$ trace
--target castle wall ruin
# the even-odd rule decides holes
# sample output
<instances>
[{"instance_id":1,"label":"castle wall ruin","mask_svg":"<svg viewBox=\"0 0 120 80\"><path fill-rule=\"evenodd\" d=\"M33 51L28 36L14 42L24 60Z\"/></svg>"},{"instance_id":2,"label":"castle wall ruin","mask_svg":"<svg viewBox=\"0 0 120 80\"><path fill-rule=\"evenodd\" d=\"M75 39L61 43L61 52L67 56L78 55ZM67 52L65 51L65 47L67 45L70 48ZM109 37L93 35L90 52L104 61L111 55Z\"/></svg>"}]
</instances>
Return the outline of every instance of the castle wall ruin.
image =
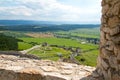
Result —
<instances>
[{"instance_id":1,"label":"castle wall ruin","mask_svg":"<svg viewBox=\"0 0 120 80\"><path fill-rule=\"evenodd\" d=\"M120 0L102 0L102 4L101 2L102 8L102 12L101 23L100 34L101 32L100 37L100 53L98 59L97 70L96 68L98 75L99 73L99 75L104 77L104 80L120 80Z\"/></svg>"}]
</instances>

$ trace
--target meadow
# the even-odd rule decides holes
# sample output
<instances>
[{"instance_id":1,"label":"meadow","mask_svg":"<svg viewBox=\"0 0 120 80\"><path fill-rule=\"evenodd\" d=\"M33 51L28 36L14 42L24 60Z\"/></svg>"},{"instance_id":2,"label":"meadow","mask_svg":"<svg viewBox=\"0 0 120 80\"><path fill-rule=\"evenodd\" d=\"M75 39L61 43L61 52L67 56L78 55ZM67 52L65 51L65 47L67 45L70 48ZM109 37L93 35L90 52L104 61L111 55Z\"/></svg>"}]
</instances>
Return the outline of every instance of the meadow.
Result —
<instances>
[{"instance_id":1,"label":"meadow","mask_svg":"<svg viewBox=\"0 0 120 80\"><path fill-rule=\"evenodd\" d=\"M24 26L18 25L20 26L7 26L7 31L5 28L1 33L7 36L11 36L15 38L16 38L18 44L17 47L19 49L15 49L19 51L20 51L28 49L36 45L43 45L41 44L46 43L49 45L54 45L61 46L67 48L71 48L74 50L77 48L81 49L80 50L80 52L75 56L74 57L79 63L80 64L91 66L96 66L96 60L98 55L98 51L99 45L98 47L99 41L99 36L100 34L98 25L44 25L38 26L36 29L36 25L26 25L28 26L22 25ZM75 52L73 50L73 52L69 50L65 50L64 48L48 46L46 47L42 47L34 49L28 52L28 54L33 54L40 57L42 59L47 59L56 61L60 59L60 56L62 56L62 58L69 59L71 54ZM48 35L49 33L49 37Z\"/></svg>"},{"instance_id":2,"label":"meadow","mask_svg":"<svg viewBox=\"0 0 120 80\"><path fill-rule=\"evenodd\" d=\"M31 43L32 42L36 43L37 44L41 44L45 42L46 42L51 45L58 45L62 46L75 47L80 47L83 51L91 49L95 49L99 46L98 45L87 43L83 44L82 45L80 41L73 40L71 39L57 38L20 38L18 39L23 40L23 42L19 42L19 49L23 49L23 50L27 48L29 48L33 46ZM26 45L28 46L25 46ZM23 47L24 46L26 47Z\"/></svg>"},{"instance_id":3,"label":"meadow","mask_svg":"<svg viewBox=\"0 0 120 80\"><path fill-rule=\"evenodd\" d=\"M78 62L79 60L79 64L89 65L90 66L94 66L96 65L96 61L98 53L98 45L93 44L89 43L82 44L80 41L72 40L72 39L56 38L18 38L24 41L23 42L19 42L19 50L24 50L32 47L33 45L30 43L35 43L39 45L41 45L41 44L46 42L47 44L51 45L55 45L69 47L79 47L81 51L82 52L78 54L81 54L75 57L75 58ZM37 49L35 49L27 53L32 54L33 54L40 57L42 59L47 59L56 61L60 59L59 55L57 54L61 54L63 57L64 58L69 58L69 57L71 53L71 52L60 48L54 47L48 47L48 49L43 47Z\"/></svg>"},{"instance_id":4,"label":"meadow","mask_svg":"<svg viewBox=\"0 0 120 80\"><path fill-rule=\"evenodd\" d=\"M90 38L95 38L99 39L100 31L99 32L99 27L95 27L97 28L87 28L77 29L66 31L60 31L54 32L57 34L63 36L69 36L73 37L73 36L77 37Z\"/></svg>"},{"instance_id":5,"label":"meadow","mask_svg":"<svg viewBox=\"0 0 120 80\"><path fill-rule=\"evenodd\" d=\"M74 57L79 61L80 64L91 66L96 66L97 62L97 59L99 51L98 50L94 50L92 51L88 51L90 52L83 53L79 56Z\"/></svg>"},{"instance_id":6,"label":"meadow","mask_svg":"<svg viewBox=\"0 0 120 80\"><path fill-rule=\"evenodd\" d=\"M39 58L43 59L47 59L56 61L60 59L61 56L65 57L69 57L70 53L70 51L67 51L61 48L53 47L41 47L36 49L35 49L28 52L29 54L33 54L39 56ZM48 55L49 55L49 56L48 57Z\"/></svg>"}]
</instances>

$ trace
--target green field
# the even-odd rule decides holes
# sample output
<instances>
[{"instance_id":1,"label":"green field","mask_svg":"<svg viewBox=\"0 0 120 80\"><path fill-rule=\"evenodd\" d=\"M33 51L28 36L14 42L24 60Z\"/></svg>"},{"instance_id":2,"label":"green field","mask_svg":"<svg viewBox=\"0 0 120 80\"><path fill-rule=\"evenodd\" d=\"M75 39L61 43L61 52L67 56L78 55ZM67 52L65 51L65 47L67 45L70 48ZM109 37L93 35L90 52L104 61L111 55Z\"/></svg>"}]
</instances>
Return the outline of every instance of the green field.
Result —
<instances>
[{"instance_id":1,"label":"green field","mask_svg":"<svg viewBox=\"0 0 120 80\"><path fill-rule=\"evenodd\" d=\"M82 50L96 49L98 47L98 45L90 44L91 43L81 44L81 42L75 40L71 40L71 39L63 39L63 38L18 38L24 41L24 42L21 42L19 43L19 47L20 49L23 48L23 50L26 49L27 47L30 48L31 44L29 43L34 42L38 44L40 44L45 42L47 42L48 44L52 44L53 45L54 44L54 45L60 45L60 46L69 46L69 47L80 47ZM28 45L28 46L24 47L23 46ZM22 47L21 47L22 46Z\"/></svg>"},{"instance_id":2,"label":"green field","mask_svg":"<svg viewBox=\"0 0 120 80\"><path fill-rule=\"evenodd\" d=\"M79 56L74 57L81 63L79 64L82 64L90 66L96 66L97 62L97 58L99 51L98 50L94 50L92 51L91 51L84 53Z\"/></svg>"},{"instance_id":3,"label":"green field","mask_svg":"<svg viewBox=\"0 0 120 80\"><path fill-rule=\"evenodd\" d=\"M72 29L66 30L68 31L62 30L56 31L56 30L49 32L37 32L28 31L28 30L31 27L25 28L23 28L27 31L1 31L4 35L11 36L17 40L15 41L19 44L15 46L17 47L15 48L19 48L14 50L19 50L19 51L28 49L36 45L41 45L41 44L46 42L49 45L54 45L68 47L66 48L72 47L73 49L80 48L81 52L77 56L73 57L81 64L92 66L96 66L96 61L98 54L98 42L96 45L94 41L95 40L99 42L99 37L100 33L99 31L99 27L93 28L82 28ZM28 54L33 54L41 58L42 59L47 59L56 61L60 59L60 55L62 55L63 58L69 58L71 53L72 53L71 51L63 49L64 48L54 47L49 46L47 47L42 47L29 51ZM30 33L32 34L33 32L36 33L41 33L45 34L46 33L50 33L54 35L54 37L48 38L34 38L27 35L26 34L26 33ZM84 44L81 42L85 42ZM0 43L2 44L4 42ZM15 29L14 27L13 29ZM4 40L0 40L2 41ZM94 42L91 42L92 41ZM11 44L10 45L11 47Z\"/></svg>"},{"instance_id":4,"label":"green field","mask_svg":"<svg viewBox=\"0 0 120 80\"><path fill-rule=\"evenodd\" d=\"M67 57L69 56L70 52L71 51L67 51L61 48L53 47L42 47L35 49L27 53L32 54L39 56L41 59L47 59L56 61L59 60L60 56Z\"/></svg>"},{"instance_id":5,"label":"green field","mask_svg":"<svg viewBox=\"0 0 120 80\"><path fill-rule=\"evenodd\" d=\"M24 41L23 42L19 42L19 50L24 50L29 48L35 45L30 44L32 43L30 42L34 43L33 42L37 44L41 44L45 42L46 42L50 45L56 45L70 47L78 47L80 48L82 52L81 51L80 55L75 57L80 63L81 64L92 66L95 66L96 65L96 61L98 53L98 45L88 43L84 44L80 44L82 43L79 41L69 39L57 38L18 38ZM39 56L42 59L47 59L56 61L59 60L59 56L58 55L59 53L62 54L63 57L67 58L69 57L71 52L69 51L67 51L63 49L55 47L40 47L42 48L37 49L39 48L33 50L27 53L32 54ZM85 61L82 61L83 60Z\"/></svg>"},{"instance_id":6,"label":"green field","mask_svg":"<svg viewBox=\"0 0 120 80\"><path fill-rule=\"evenodd\" d=\"M87 38L98 38L99 40L100 30L99 32L99 27L97 28L90 28L92 29L88 28L78 29L67 31L62 31L54 32L57 34L61 36L69 36L73 37L73 36Z\"/></svg>"},{"instance_id":7,"label":"green field","mask_svg":"<svg viewBox=\"0 0 120 80\"><path fill-rule=\"evenodd\" d=\"M24 50L28 49L32 47L32 45L24 42L18 42L18 50Z\"/></svg>"}]
</instances>

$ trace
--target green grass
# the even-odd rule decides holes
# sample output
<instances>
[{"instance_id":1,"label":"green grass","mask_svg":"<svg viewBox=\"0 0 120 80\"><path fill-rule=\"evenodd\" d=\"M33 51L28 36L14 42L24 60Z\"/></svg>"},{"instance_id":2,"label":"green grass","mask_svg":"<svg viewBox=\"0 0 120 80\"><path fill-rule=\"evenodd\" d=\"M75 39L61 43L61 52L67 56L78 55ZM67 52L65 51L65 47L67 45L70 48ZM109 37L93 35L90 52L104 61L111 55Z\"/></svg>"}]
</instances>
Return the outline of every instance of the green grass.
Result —
<instances>
[{"instance_id":1,"label":"green grass","mask_svg":"<svg viewBox=\"0 0 120 80\"><path fill-rule=\"evenodd\" d=\"M98 49L97 51L98 45L90 44L92 43L81 44L81 42L76 40L69 39L59 38L18 38L20 39L24 41L25 42L19 42L19 47L20 51L22 49L24 49L22 50L27 49L33 46L34 45L29 44L32 42L36 42L34 43L40 44L46 42L49 44L62 46L73 47L80 47L82 51L84 51L92 49L97 49L95 50L84 53L80 54L80 56L76 56L75 58L80 62L80 64L91 66L96 66L97 59L96 61L98 54ZM56 61L60 59L59 58L58 54L61 53L63 57L67 58L70 54L71 53L60 48L54 48L56 47L52 48L52 50L46 50L43 48L44 49L40 48L42 49L36 49L29 52L29 54L33 54L38 56L43 59L47 59ZM89 32L86 32L79 30L76 31L66 32L62 32L62 34L65 34L75 36L95 38L99 38L99 32L94 31L93 33L92 30L89 30Z\"/></svg>"},{"instance_id":2,"label":"green grass","mask_svg":"<svg viewBox=\"0 0 120 80\"><path fill-rule=\"evenodd\" d=\"M79 47L83 50L85 50L94 49L98 47L98 45L91 44L89 43L85 44L81 44L81 43L75 40L68 39L58 38L19 38L22 40L25 42L26 42L24 45L24 43L19 45L19 48L23 47L24 48L23 46L26 45L30 46L28 45L30 44L26 44L26 43L35 42L35 43L40 44L44 42L47 42L49 44L59 45L62 46L66 46L71 47L69 46L74 47ZM26 46L25 49L27 48ZM28 47L28 48L29 48L30 47Z\"/></svg>"},{"instance_id":3,"label":"green grass","mask_svg":"<svg viewBox=\"0 0 120 80\"><path fill-rule=\"evenodd\" d=\"M34 42L40 44L44 42L47 42L49 44L62 45L60 46L64 45L70 47L68 46L75 47L80 47L82 51L91 50L89 49L94 49L96 50L89 51L85 53L80 54L80 56L75 57L80 63L81 64L87 65L90 66L96 66L96 61L98 54L98 49L97 51L98 45L91 44L89 43L85 44L81 44L81 43L75 40L68 39L58 38L19 38L21 39L25 42L19 42L19 48L20 50L25 49L27 49L33 46L34 45L29 44L30 42ZM35 49L27 53L32 54L33 54L38 56L43 59L47 59L57 61L59 58L58 54L62 54L62 56L66 58L69 57L70 53L70 52L60 48L52 47L48 47L44 48L46 47L40 47L42 48ZM82 61L83 60L85 61Z\"/></svg>"},{"instance_id":4,"label":"green grass","mask_svg":"<svg viewBox=\"0 0 120 80\"><path fill-rule=\"evenodd\" d=\"M89 28L86 28L82 29L77 29L68 31L64 31L54 32L57 34L63 36L74 36L86 38L98 38L99 40L100 35L99 37L100 33L99 28L93 28L89 29L91 28L87 29Z\"/></svg>"},{"instance_id":5,"label":"green grass","mask_svg":"<svg viewBox=\"0 0 120 80\"><path fill-rule=\"evenodd\" d=\"M67 51L61 48L53 47L42 47L35 49L27 53L32 54L33 54L41 58L42 59L47 59L56 61L59 60L60 56L59 58L59 55L65 56L63 57L69 56L70 52L71 51Z\"/></svg>"},{"instance_id":6,"label":"green grass","mask_svg":"<svg viewBox=\"0 0 120 80\"><path fill-rule=\"evenodd\" d=\"M73 33L70 35L75 36L87 38L98 38L100 37L95 35L83 34Z\"/></svg>"},{"instance_id":7,"label":"green grass","mask_svg":"<svg viewBox=\"0 0 120 80\"><path fill-rule=\"evenodd\" d=\"M32 54L33 54L41 58L42 59L46 59L56 61L60 59L59 55L60 53L63 57L64 58L68 58L70 56L71 52L69 51L67 51L61 48L53 47L40 47L42 48L38 48L33 50L27 53ZM78 60L80 63L81 64L91 66L96 66L97 63L95 62L97 62L98 50L92 50L94 51L85 52L87 53L82 53L78 56L75 57L77 61Z\"/></svg>"},{"instance_id":8,"label":"green grass","mask_svg":"<svg viewBox=\"0 0 120 80\"><path fill-rule=\"evenodd\" d=\"M82 64L90 66L96 66L97 62L98 50L95 50L91 51L84 53L79 56L75 57L80 63L81 64Z\"/></svg>"},{"instance_id":9,"label":"green grass","mask_svg":"<svg viewBox=\"0 0 120 80\"><path fill-rule=\"evenodd\" d=\"M32 45L27 43L22 42L18 42L18 50L23 50L28 49L32 47Z\"/></svg>"},{"instance_id":10,"label":"green grass","mask_svg":"<svg viewBox=\"0 0 120 80\"><path fill-rule=\"evenodd\" d=\"M79 64L82 64L90 66L96 66L96 62L98 61L96 61L98 54L98 50L96 48L98 48L98 45L90 44L91 43L81 44L80 39L79 41L75 40L72 40L72 38L72 37L77 36L77 37L90 38L99 38L100 33L99 32L99 28L93 28L89 29L85 28L83 29L79 29L67 31L63 31L53 32L53 33L62 36L60 37L65 36L66 36L70 38L71 38L71 39L57 38L31 38L25 35L25 32L9 31L3 31L1 32L8 36L12 36L20 39L24 41L22 42L18 42L18 50L23 50L28 49L34 46L34 45L30 43L40 44L44 42L47 42L49 44L62 46L73 47L77 47L81 48L82 51L84 51L92 49L96 49L96 50L91 51L84 53L80 54L80 56L76 56L75 58L81 63ZM71 52L69 51L67 51L63 49L55 47L40 47L42 48L38 48L31 51L27 53L32 54L33 54L38 56L43 59L47 59L57 61L59 58L59 56L57 55L62 54L62 55L64 58L68 58L68 56L69 56Z\"/></svg>"}]
</instances>

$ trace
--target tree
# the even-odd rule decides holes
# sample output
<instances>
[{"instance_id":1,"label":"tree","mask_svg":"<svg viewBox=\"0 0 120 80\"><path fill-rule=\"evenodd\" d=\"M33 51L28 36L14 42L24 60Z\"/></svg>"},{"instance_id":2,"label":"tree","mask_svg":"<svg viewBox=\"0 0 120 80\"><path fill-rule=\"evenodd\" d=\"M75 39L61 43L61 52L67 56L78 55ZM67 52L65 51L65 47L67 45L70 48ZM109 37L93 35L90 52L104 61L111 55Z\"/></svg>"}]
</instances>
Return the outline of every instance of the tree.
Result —
<instances>
[{"instance_id":1,"label":"tree","mask_svg":"<svg viewBox=\"0 0 120 80\"><path fill-rule=\"evenodd\" d=\"M5 34L0 33L0 50L17 50L18 48L18 40L16 38L4 35Z\"/></svg>"}]
</instances>

